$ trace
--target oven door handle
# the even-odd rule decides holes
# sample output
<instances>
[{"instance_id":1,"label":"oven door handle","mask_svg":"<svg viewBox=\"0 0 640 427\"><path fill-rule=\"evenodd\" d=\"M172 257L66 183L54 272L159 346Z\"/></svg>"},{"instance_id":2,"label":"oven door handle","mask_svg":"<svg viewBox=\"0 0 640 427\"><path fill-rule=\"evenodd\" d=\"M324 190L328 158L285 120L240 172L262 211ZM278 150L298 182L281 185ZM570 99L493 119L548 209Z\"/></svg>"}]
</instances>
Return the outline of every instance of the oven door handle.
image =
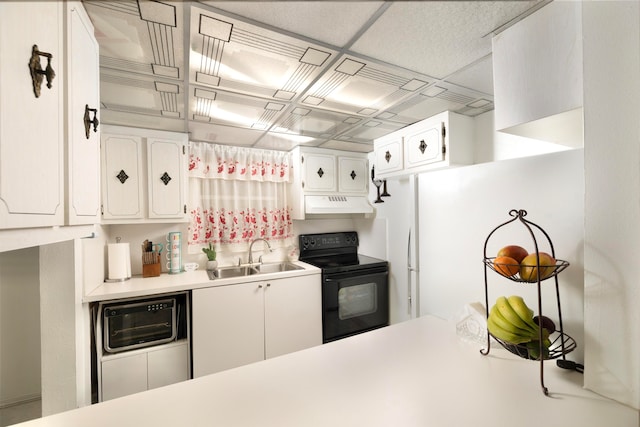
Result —
<instances>
[{"instance_id":1,"label":"oven door handle","mask_svg":"<svg viewBox=\"0 0 640 427\"><path fill-rule=\"evenodd\" d=\"M345 279L364 279L370 277L378 277L381 275L388 276L388 270L385 270L369 274L359 275L351 273L343 273L334 275L331 277L324 278L324 282L333 282Z\"/></svg>"}]
</instances>

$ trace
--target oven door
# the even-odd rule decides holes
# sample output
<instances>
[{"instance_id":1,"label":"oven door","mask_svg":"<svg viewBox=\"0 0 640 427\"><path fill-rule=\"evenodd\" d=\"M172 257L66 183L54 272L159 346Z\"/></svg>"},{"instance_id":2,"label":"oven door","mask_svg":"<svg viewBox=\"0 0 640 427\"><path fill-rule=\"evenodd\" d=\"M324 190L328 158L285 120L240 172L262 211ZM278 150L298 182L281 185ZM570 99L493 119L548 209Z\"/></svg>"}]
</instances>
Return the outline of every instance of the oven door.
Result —
<instances>
[{"instance_id":1,"label":"oven door","mask_svg":"<svg viewBox=\"0 0 640 427\"><path fill-rule=\"evenodd\" d=\"M106 305L103 310L104 348L105 352L114 353L152 346L174 341L177 335L176 318L176 298L168 298L142 301L135 301L122 304Z\"/></svg>"},{"instance_id":2,"label":"oven door","mask_svg":"<svg viewBox=\"0 0 640 427\"><path fill-rule=\"evenodd\" d=\"M323 339L324 343L388 325L389 319L388 269L385 267L377 269L323 275L322 297L323 311Z\"/></svg>"}]
</instances>

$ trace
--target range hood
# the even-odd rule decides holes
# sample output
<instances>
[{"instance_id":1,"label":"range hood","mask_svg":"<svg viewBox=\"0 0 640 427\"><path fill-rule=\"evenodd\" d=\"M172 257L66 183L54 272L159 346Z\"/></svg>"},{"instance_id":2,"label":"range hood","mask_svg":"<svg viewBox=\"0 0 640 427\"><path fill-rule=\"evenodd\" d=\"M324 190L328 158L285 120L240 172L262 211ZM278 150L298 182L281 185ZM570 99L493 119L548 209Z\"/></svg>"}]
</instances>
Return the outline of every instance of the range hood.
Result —
<instances>
[{"instance_id":1,"label":"range hood","mask_svg":"<svg viewBox=\"0 0 640 427\"><path fill-rule=\"evenodd\" d=\"M372 214L374 211L366 196L327 195L305 195L305 214Z\"/></svg>"}]
</instances>

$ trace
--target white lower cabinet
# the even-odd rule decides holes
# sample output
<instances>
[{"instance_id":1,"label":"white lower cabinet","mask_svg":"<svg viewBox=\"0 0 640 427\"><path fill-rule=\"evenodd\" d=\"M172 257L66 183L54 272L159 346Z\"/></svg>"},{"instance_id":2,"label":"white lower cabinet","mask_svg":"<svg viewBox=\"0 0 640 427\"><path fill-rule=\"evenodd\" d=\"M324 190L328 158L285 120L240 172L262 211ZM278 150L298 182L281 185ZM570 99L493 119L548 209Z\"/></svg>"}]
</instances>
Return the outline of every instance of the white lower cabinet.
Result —
<instances>
[{"instance_id":1,"label":"white lower cabinet","mask_svg":"<svg viewBox=\"0 0 640 427\"><path fill-rule=\"evenodd\" d=\"M103 357L101 363L101 401L104 401L163 386L187 380L190 378L189 371L189 353L188 344L186 340L153 348L117 354Z\"/></svg>"},{"instance_id":2,"label":"white lower cabinet","mask_svg":"<svg viewBox=\"0 0 640 427\"><path fill-rule=\"evenodd\" d=\"M198 377L322 344L320 275L311 275L198 289L194 290L192 297L193 377Z\"/></svg>"}]
</instances>

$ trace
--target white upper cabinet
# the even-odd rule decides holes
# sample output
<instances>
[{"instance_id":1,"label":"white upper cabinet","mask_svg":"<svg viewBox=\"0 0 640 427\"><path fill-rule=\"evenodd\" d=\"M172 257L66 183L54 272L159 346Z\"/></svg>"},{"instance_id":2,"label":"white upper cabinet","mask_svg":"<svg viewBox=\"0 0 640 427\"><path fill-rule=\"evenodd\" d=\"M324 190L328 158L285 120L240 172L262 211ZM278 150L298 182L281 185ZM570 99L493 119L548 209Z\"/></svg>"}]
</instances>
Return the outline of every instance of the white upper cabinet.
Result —
<instances>
[{"instance_id":1,"label":"white upper cabinet","mask_svg":"<svg viewBox=\"0 0 640 427\"><path fill-rule=\"evenodd\" d=\"M400 131L396 131L375 141L375 170L376 176L381 175L386 175L395 172L400 172L403 168L403 139Z\"/></svg>"},{"instance_id":2,"label":"white upper cabinet","mask_svg":"<svg viewBox=\"0 0 640 427\"><path fill-rule=\"evenodd\" d=\"M64 2L0 2L0 90L0 228L15 228L62 225L64 221L64 145L64 103L65 79L63 27ZM32 73L38 83L34 90ZM34 65L31 73L28 64Z\"/></svg>"},{"instance_id":3,"label":"white upper cabinet","mask_svg":"<svg viewBox=\"0 0 640 427\"><path fill-rule=\"evenodd\" d=\"M186 170L186 145L179 141L154 138L147 138L147 147L148 189L148 201L149 205L148 214L149 218L180 218L185 216L186 212L185 191L184 187Z\"/></svg>"},{"instance_id":4,"label":"white upper cabinet","mask_svg":"<svg viewBox=\"0 0 640 427\"><path fill-rule=\"evenodd\" d=\"M298 169L301 173L294 173L296 184L303 193L308 194L318 193L323 194L347 194L366 195L368 190L368 161L366 153L355 153L326 149L298 147L293 152L294 170Z\"/></svg>"},{"instance_id":5,"label":"white upper cabinet","mask_svg":"<svg viewBox=\"0 0 640 427\"><path fill-rule=\"evenodd\" d=\"M102 202L103 222L121 223L127 221L132 223L143 222L181 222L187 220L186 194L187 182L187 159L186 155L187 135L182 133L164 132L143 129L123 128L107 125L102 133Z\"/></svg>"},{"instance_id":6,"label":"white upper cabinet","mask_svg":"<svg viewBox=\"0 0 640 427\"><path fill-rule=\"evenodd\" d=\"M99 50L92 25L80 1L58 2L20 2L0 2L0 54L2 58L0 65L0 229L43 227L65 225L94 224L99 221L100 205L100 190L99 135L92 127L87 135L84 124L85 112L90 107L90 120L99 115Z\"/></svg>"},{"instance_id":7,"label":"white upper cabinet","mask_svg":"<svg viewBox=\"0 0 640 427\"><path fill-rule=\"evenodd\" d=\"M313 147L296 147L292 152L293 176L290 199L293 219L305 219L307 214L365 214L374 211L366 200L368 195L369 171L368 157L366 153L351 152Z\"/></svg>"},{"instance_id":8,"label":"white upper cabinet","mask_svg":"<svg viewBox=\"0 0 640 427\"><path fill-rule=\"evenodd\" d=\"M569 2L555 1L547 5L493 38L493 68L496 130L570 146L582 146L583 65L582 44L582 2Z\"/></svg>"},{"instance_id":9,"label":"white upper cabinet","mask_svg":"<svg viewBox=\"0 0 640 427\"><path fill-rule=\"evenodd\" d=\"M67 182L67 224L92 224L100 222L100 157L99 112L99 47L94 36L94 29L80 2L68 2L66 15L67 47L66 57L67 71L65 75L68 89L67 106L68 161Z\"/></svg>"},{"instance_id":10,"label":"white upper cabinet","mask_svg":"<svg viewBox=\"0 0 640 427\"><path fill-rule=\"evenodd\" d=\"M302 168L304 177L303 186L305 192L327 192L336 191L337 187L336 176L336 157L332 154L312 153L303 153Z\"/></svg>"},{"instance_id":11,"label":"white upper cabinet","mask_svg":"<svg viewBox=\"0 0 640 427\"><path fill-rule=\"evenodd\" d=\"M343 194L351 194L355 193L360 194L366 193L368 188L368 161L366 158L345 156L338 156L338 191Z\"/></svg>"},{"instance_id":12,"label":"white upper cabinet","mask_svg":"<svg viewBox=\"0 0 640 427\"><path fill-rule=\"evenodd\" d=\"M144 215L142 203L143 199L142 192L142 137L127 135L113 135L102 133L102 161L103 219L142 219Z\"/></svg>"},{"instance_id":13,"label":"white upper cabinet","mask_svg":"<svg viewBox=\"0 0 640 427\"><path fill-rule=\"evenodd\" d=\"M444 122L439 119L421 121L408 129L403 137L404 141L404 151L405 167L408 169L443 161L446 153L445 139L446 133Z\"/></svg>"},{"instance_id":14,"label":"white upper cabinet","mask_svg":"<svg viewBox=\"0 0 640 427\"><path fill-rule=\"evenodd\" d=\"M473 164L474 160L474 118L446 111L401 129L374 141L375 178L383 178L405 175L455 166Z\"/></svg>"}]
</instances>

